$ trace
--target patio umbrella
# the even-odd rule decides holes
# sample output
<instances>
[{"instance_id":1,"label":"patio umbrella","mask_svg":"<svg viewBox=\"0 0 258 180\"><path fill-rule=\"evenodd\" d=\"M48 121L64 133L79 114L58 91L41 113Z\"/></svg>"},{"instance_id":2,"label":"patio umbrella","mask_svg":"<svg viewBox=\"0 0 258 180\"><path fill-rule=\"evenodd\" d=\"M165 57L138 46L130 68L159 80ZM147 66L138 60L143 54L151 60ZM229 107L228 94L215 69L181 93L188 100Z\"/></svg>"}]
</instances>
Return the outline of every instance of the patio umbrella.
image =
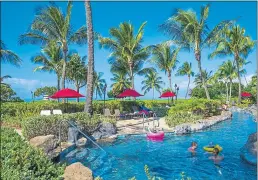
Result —
<instances>
[{"instance_id":1,"label":"patio umbrella","mask_svg":"<svg viewBox=\"0 0 258 180\"><path fill-rule=\"evenodd\" d=\"M243 97L251 97L253 95L250 93L246 92L242 92L241 95Z\"/></svg>"},{"instance_id":2,"label":"patio umbrella","mask_svg":"<svg viewBox=\"0 0 258 180\"><path fill-rule=\"evenodd\" d=\"M117 98L131 97L135 97L144 96L140 94L136 91L132 89L126 89L126 90L122 92L122 93L117 96Z\"/></svg>"},{"instance_id":3,"label":"patio umbrella","mask_svg":"<svg viewBox=\"0 0 258 180\"><path fill-rule=\"evenodd\" d=\"M54 99L63 98L75 98L84 97L86 96L82 95L76 91L68 88L64 89L58 91L51 96L49 97ZM67 106L66 109L67 111Z\"/></svg>"},{"instance_id":4,"label":"patio umbrella","mask_svg":"<svg viewBox=\"0 0 258 180\"><path fill-rule=\"evenodd\" d=\"M158 98L167 98L176 96L177 95L173 92L169 91L165 92ZM168 100L169 100L169 99L168 98Z\"/></svg>"}]
</instances>

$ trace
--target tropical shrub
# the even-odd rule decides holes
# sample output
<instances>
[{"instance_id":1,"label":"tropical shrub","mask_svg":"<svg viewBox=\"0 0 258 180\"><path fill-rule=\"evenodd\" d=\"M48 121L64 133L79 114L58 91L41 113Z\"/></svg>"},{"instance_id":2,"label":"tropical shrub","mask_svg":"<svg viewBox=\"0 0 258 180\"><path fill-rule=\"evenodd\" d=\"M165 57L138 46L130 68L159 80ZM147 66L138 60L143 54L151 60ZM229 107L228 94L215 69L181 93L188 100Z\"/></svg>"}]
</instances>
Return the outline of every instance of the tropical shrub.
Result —
<instances>
[{"instance_id":1,"label":"tropical shrub","mask_svg":"<svg viewBox=\"0 0 258 180\"><path fill-rule=\"evenodd\" d=\"M196 115L192 113L188 112L177 112L179 113L174 113L167 116L166 116L165 120L167 125L170 127L174 127L180 124L187 123L194 123L199 120L203 119L203 116L201 115Z\"/></svg>"},{"instance_id":2,"label":"tropical shrub","mask_svg":"<svg viewBox=\"0 0 258 180\"><path fill-rule=\"evenodd\" d=\"M158 117L163 117L167 115L169 109L166 107L153 107L152 109L155 113L157 116Z\"/></svg>"},{"instance_id":3,"label":"tropical shrub","mask_svg":"<svg viewBox=\"0 0 258 180\"><path fill-rule=\"evenodd\" d=\"M41 150L35 149L28 144L12 129L8 128L1 128L1 179L5 180L28 179L40 180L49 179L61 179L64 172L64 166L57 164L53 164L45 155Z\"/></svg>"},{"instance_id":4,"label":"tropical shrub","mask_svg":"<svg viewBox=\"0 0 258 180\"><path fill-rule=\"evenodd\" d=\"M59 127L61 131L61 140L66 140L68 136L68 130L69 124L64 121L72 121L76 122L82 131L90 135L91 135L101 122L106 122L115 123L115 120L111 120L97 115L89 116L87 113L83 112L79 112L77 113L65 114L61 115L39 116L31 117L23 121L22 124L23 135L27 138L30 139L36 136L52 134L56 136L57 137L59 137Z\"/></svg>"}]
</instances>

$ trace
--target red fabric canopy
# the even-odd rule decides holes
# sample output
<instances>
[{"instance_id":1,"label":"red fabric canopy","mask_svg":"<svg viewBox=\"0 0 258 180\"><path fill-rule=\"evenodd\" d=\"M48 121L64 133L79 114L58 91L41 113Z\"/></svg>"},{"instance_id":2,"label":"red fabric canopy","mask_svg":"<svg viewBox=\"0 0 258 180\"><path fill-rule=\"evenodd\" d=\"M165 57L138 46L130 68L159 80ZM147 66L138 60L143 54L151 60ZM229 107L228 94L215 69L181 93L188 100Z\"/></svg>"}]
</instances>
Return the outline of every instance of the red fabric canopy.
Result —
<instances>
[{"instance_id":1,"label":"red fabric canopy","mask_svg":"<svg viewBox=\"0 0 258 180\"><path fill-rule=\"evenodd\" d=\"M177 95L173 92L169 91L166 92L165 92L159 97L162 98L173 97Z\"/></svg>"},{"instance_id":2,"label":"red fabric canopy","mask_svg":"<svg viewBox=\"0 0 258 180\"><path fill-rule=\"evenodd\" d=\"M140 94L136 91L132 89L127 89L116 97L119 97L117 98L131 97L135 97L144 96Z\"/></svg>"},{"instance_id":3,"label":"red fabric canopy","mask_svg":"<svg viewBox=\"0 0 258 180\"><path fill-rule=\"evenodd\" d=\"M246 92L242 92L241 95L243 97L251 97L253 95L250 93Z\"/></svg>"},{"instance_id":4,"label":"red fabric canopy","mask_svg":"<svg viewBox=\"0 0 258 180\"><path fill-rule=\"evenodd\" d=\"M50 97L54 99L61 98L72 98L85 97L76 91L68 88L65 89L63 89L58 91Z\"/></svg>"}]
</instances>

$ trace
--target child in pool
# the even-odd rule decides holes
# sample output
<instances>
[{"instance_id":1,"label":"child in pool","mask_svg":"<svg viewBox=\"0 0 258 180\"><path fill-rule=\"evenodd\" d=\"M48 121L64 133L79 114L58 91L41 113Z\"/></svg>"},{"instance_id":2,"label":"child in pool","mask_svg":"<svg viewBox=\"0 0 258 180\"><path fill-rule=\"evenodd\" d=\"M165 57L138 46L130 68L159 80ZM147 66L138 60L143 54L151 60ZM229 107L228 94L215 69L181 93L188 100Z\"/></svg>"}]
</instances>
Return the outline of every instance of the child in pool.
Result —
<instances>
[{"instance_id":1,"label":"child in pool","mask_svg":"<svg viewBox=\"0 0 258 180\"><path fill-rule=\"evenodd\" d=\"M192 142L191 145L192 146L188 148L188 151L195 152L195 151L197 148L197 143L196 142Z\"/></svg>"},{"instance_id":2,"label":"child in pool","mask_svg":"<svg viewBox=\"0 0 258 180\"><path fill-rule=\"evenodd\" d=\"M220 152L218 148L214 148L213 154L214 155L208 158L212 160L215 162L219 162L224 159L224 157L219 155L219 151Z\"/></svg>"}]
</instances>

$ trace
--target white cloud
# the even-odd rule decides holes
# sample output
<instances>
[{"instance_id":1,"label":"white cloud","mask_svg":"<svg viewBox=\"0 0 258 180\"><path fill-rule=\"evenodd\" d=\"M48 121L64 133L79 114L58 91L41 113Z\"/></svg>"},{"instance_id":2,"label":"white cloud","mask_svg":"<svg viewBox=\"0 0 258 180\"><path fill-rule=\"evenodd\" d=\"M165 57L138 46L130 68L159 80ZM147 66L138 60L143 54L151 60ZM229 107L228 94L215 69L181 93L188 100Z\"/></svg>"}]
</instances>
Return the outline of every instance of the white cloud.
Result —
<instances>
[{"instance_id":1,"label":"white cloud","mask_svg":"<svg viewBox=\"0 0 258 180\"><path fill-rule=\"evenodd\" d=\"M17 87L18 86L19 88L23 88L28 90L32 90L36 88L37 85L40 85L40 81L36 80L32 80L19 78L8 78L10 79L6 79L5 82L9 84Z\"/></svg>"},{"instance_id":2,"label":"white cloud","mask_svg":"<svg viewBox=\"0 0 258 180\"><path fill-rule=\"evenodd\" d=\"M246 84L250 82L252 78L255 74L251 74L247 75L244 77L245 76L241 77L241 82L244 86L248 85ZM238 82L238 79L234 79L233 82Z\"/></svg>"}]
</instances>

